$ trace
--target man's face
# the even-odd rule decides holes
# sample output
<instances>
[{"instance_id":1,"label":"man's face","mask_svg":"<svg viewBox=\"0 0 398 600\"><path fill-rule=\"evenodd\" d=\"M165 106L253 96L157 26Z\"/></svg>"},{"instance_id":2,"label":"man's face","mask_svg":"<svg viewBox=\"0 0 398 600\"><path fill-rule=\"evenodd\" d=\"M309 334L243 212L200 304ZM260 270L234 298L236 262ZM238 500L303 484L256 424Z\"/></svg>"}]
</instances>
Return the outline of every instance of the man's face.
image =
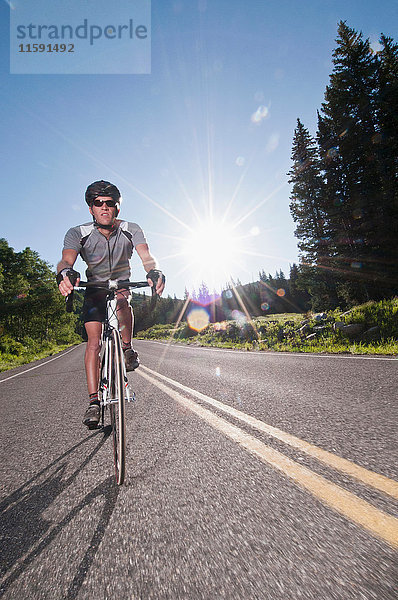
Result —
<instances>
[{"instance_id":1,"label":"man's face","mask_svg":"<svg viewBox=\"0 0 398 600\"><path fill-rule=\"evenodd\" d=\"M98 196L96 199L94 204L89 208L90 212L94 217L96 221L99 225L112 225L115 218L117 214L117 210L116 206L109 206L105 203L108 202L114 204L114 200L110 197L106 196ZM100 206L96 206L96 204L100 204Z\"/></svg>"}]
</instances>

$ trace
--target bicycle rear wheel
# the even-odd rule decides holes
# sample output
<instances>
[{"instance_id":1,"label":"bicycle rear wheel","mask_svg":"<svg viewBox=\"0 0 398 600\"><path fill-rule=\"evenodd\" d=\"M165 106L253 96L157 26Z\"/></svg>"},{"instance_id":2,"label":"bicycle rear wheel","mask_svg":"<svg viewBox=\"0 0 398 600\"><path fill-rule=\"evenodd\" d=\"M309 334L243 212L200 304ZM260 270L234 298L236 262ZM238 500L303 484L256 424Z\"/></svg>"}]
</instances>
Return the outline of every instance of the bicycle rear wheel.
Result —
<instances>
[{"instance_id":1,"label":"bicycle rear wheel","mask_svg":"<svg viewBox=\"0 0 398 600\"><path fill-rule=\"evenodd\" d=\"M125 474L126 442L125 413L125 391L123 367L122 360L123 360L120 336L115 329L112 333L111 344L111 356L110 365L111 373L110 379L111 383L110 396L112 402L110 406L111 424L112 429L115 471L117 484L120 485L124 482Z\"/></svg>"}]
</instances>

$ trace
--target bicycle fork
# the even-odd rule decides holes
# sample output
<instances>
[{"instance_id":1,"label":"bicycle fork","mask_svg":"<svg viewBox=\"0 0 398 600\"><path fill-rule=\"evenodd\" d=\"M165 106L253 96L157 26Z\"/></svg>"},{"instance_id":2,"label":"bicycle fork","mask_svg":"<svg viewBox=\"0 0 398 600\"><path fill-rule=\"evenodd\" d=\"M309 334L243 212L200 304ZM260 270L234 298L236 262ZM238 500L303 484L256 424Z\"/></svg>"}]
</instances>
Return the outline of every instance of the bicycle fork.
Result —
<instances>
[{"instance_id":1,"label":"bicycle fork","mask_svg":"<svg viewBox=\"0 0 398 600\"><path fill-rule=\"evenodd\" d=\"M100 353L100 363L101 367L100 372L99 390L101 401L101 427L104 427L104 413L106 408L112 404L117 404L119 398L111 398L110 396L112 387L112 383L111 379L112 375L109 365L110 359L110 339L106 337L102 343ZM124 392L125 400L130 403L134 403L136 399L135 393L131 392L126 372L124 357L122 357L123 370Z\"/></svg>"}]
</instances>

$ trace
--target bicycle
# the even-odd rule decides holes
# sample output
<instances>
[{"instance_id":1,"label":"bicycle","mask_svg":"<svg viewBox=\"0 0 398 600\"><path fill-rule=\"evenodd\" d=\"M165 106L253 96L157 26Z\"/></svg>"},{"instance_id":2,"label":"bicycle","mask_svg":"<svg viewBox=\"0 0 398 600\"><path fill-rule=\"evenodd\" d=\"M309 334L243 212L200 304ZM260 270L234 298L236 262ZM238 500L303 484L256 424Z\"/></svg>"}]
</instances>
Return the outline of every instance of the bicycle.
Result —
<instances>
[{"instance_id":1,"label":"bicycle","mask_svg":"<svg viewBox=\"0 0 398 600\"><path fill-rule=\"evenodd\" d=\"M122 289L148 287L148 281L137 282L109 280L105 282L88 282L80 281L78 287L88 288L92 287L109 290L106 299L106 317L102 327L100 358L99 395L101 411L101 417L97 429L104 429L105 421L105 412L109 409L110 413L111 429L113 440L113 447L116 481L118 485L122 484L125 478L126 446L125 402L135 402L135 392L131 393L128 381L116 308L117 303L116 292ZM67 297L66 308L68 312L72 311L73 293ZM151 309L156 301L156 294L153 286Z\"/></svg>"}]
</instances>

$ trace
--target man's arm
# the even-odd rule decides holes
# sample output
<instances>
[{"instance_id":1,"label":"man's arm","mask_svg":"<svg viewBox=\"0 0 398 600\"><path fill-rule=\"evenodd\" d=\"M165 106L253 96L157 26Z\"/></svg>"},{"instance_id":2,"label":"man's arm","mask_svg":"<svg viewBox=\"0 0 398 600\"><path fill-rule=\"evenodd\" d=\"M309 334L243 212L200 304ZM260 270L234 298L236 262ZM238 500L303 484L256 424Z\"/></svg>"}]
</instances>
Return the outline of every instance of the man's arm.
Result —
<instances>
[{"instance_id":1,"label":"man's arm","mask_svg":"<svg viewBox=\"0 0 398 600\"><path fill-rule=\"evenodd\" d=\"M61 261L57 264L57 273L59 273L65 269L72 269L78 255L78 252L72 249L64 249L62 253L62 257ZM63 280L59 283L59 289L62 295L67 296L73 291L73 287L68 277L64 276ZM76 286L80 281L79 278L76 282Z\"/></svg>"},{"instance_id":2,"label":"man's arm","mask_svg":"<svg viewBox=\"0 0 398 600\"><path fill-rule=\"evenodd\" d=\"M138 244L135 248L142 262L144 268L147 273L153 269L158 269L157 262L155 258L151 255L148 244ZM159 277L156 286L156 292L159 296L163 291L165 285L161 277Z\"/></svg>"}]
</instances>

